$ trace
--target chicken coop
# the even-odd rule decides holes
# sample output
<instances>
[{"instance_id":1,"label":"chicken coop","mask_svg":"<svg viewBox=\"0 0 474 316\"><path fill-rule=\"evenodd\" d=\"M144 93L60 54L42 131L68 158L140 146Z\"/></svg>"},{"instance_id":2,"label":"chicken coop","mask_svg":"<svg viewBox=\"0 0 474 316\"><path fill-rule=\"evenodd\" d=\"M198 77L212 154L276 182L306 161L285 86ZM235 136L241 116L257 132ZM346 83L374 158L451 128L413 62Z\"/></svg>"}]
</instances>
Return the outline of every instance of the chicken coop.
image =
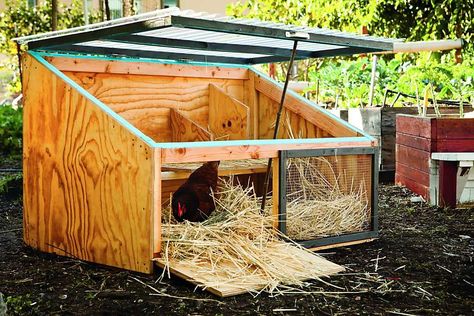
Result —
<instances>
[{"instance_id":1,"label":"chicken coop","mask_svg":"<svg viewBox=\"0 0 474 316\"><path fill-rule=\"evenodd\" d=\"M102 264L147 273L153 272L153 259L160 256L162 213L172 194L202 162L220 160L219 175L225 177L234 176L255 186L257 194L262 194L268 159L273 161L268 206L275 216L275 224L291 238L310 248L320 248L364 242L377 237L377 140L292 91L286 93L278 136L273 140L276 116L284 87L252 65L288 61L294 52L296 60L392 50L394 40L328 30L217 16L171 9L165 9L142 15L56 32L20 38L18 42L28 46L22 58L24 105L24 241L35 249ZM315 219L312 205L317 202L322 219ZM342 209L358 209L358 215L337 212ZM315 229L323 221L336 229ZM302 210L313 219L307 220L296 213ZM338 200L342 206L337 209L330 203ZM358 220L349 230L343 226ZM336 214L332 217L324 217L329 211Z\"/></svg>"}]
</instances>

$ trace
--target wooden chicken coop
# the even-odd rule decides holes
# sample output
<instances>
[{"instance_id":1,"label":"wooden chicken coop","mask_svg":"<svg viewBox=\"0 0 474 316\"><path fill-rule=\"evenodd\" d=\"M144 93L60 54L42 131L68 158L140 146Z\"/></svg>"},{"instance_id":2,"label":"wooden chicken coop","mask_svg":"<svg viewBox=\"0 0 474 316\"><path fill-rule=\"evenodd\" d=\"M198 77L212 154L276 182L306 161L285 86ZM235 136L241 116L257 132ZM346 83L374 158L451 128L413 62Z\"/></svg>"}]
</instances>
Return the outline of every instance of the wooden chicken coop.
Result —
<instances>
[{"instance_id":1,"label":"wooden chicken coop","mask_svg":"<svg viewBox=\"0 0 474 316\"><path fill-rule=\"evenodd\" d=\"M169 196L192 172L178 164L221 160L220 176L232 174L246 176L259 185L266 168L266 159L273 159L273 212L283 218L287 215L279 209L291 187L280 179L290 179L284 164L294 157L327 157L338 174L353 175L346 183L357 181L364 184L364 196L367 203L367 226L360 232L315 238L307 246L322 247L367 241L377 237L377 183L376 140L290 90L285 99L280 132L277 139L272 139L276 114L282 94L282 86L250 65L286 61L291 57L293 42L298 41L295 60L391 50L394 41L333 31L238 19L167 9L151 13L48 34L26 37L16 40L29 46L22 60L24 104L24 241L38 250L79 258L83 260L148 273L153 271L153 259L159 256L161 248L161 211ZM254 160L242 167L226 167L224 161Z\"/></svg>"}]
</instances>

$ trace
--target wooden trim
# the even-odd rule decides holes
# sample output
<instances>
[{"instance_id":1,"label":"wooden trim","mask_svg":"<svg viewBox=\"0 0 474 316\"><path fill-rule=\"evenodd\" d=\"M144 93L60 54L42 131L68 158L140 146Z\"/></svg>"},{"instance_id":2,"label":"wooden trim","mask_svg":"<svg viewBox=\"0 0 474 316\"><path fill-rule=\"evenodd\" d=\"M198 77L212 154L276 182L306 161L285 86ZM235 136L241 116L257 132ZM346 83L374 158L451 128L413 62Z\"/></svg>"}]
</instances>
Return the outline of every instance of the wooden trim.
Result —
<instances>
[{"instance_id":1,"label":"wooden trim","mask_svg":"<svg viewBox=\"0 0 474 316\"><path fill-rule=\"evenodd\" d=\"M272 213L274 217L273 227L278 230L279 214L279 193L280 195L279 188L279 158L273 158L272 165L272 192L273 204Z\"/></svg>"},{"instance_id":2,"label":"wooden trim","mask_svg":"<svg viewBox=\"0 0 474 316\"><path fill-rule=\"evenodd\" d=\"M250 136L254 139L258 139L259 123L259 101L258 92L255 87L255 74L249 70L249 79L244 82L244 103L246 103L250 109L250 126L249 124L250 132Z\"/></svg>"},{"instance_id":3,"label":"wooden trim","mask_svg":"<svg viewBox=\"0 0 474 316\"><path fill-rule=\"evenodd\" d=\"M165 64L142 62L133 62L114 60L106 60L64 57L53 57L49 56L43 58L61 71L103 73L137 75L168 76L200 78L238 79L249 79L249 70L245 68L236 68L216 66L205 66L207 67L193 65L171 64Z\"/></svg>"},{"instance_id":4,"label":"wooden trim","mask_svg":"<svg viewBox=\"0 0 474 316\"><path fill-rule=\"evenodd\" d=\"M353 241L340 243L335 244L327 245L311 248L309 248L309 250L314 251L319 251L327 249L331 249L333 248L350 246L355 245L371 242L375 240L377 238L370 238L368 239L357 240Z\"/></svg>"},{"instance_id":5,"label":"wooden trim","mask_svg":"<svg viewBox=\"0 0 474 316\"><path fill-rule=\"evenodd\" d=\"M162 184L161 161L161 148L153 148L153 183L152 187L153 201L152 228L153 233L152 236L152 258L157 257L161 251L161 215L161 211L162 189L161 191Z\"/></svg>"},{"instance_id":6,"label":"wooden trim","mask_svg":"<svg viewBox=\"0 0 474 316\"><path fill-rule=\"evenodd\" d=\"M305 143L298 143L294 142L290 143L253 145L226 145L211 147L188 147L166 148L162 148L162 163L199 162L205 161L226 160L251 159L264 158L277 158L280 150L312 149L331 148L337 147L342 148L366 147L371 146L371 140L363 140L356 142L346 142L342 140L336 143L332 141L325 142Z\"/></svg>"},{"instance_id":7,"label":"wooden trim","mask_svg":"<svg viewBox=\"0 0 474 316\"><path fill-rule=\"evenodd\" d=\"M457 174L459 162L457 161L439 161L439 198L438 205L445 207L450 207L455 208L457 200Z\"/></svg>"},{"instance_id":8,"label":"wooden trim","mask_svg":"<svg viewBox=\"0 0 474 316\"><path fill-rule=\"evenodd\" d=\"M340 137L345 137L358 136L358 133L354 130L336 120L322 110L314 106L311 106L301 101L290 93L288 93L285 100L284 106L289 110L301 116L306 120L329 133L331 136ZM282 88L265 78L257 74L256 74L255 84L255 88L260 92L276 102L280 102L282 92Z\"/></svg>"}]
</instances>

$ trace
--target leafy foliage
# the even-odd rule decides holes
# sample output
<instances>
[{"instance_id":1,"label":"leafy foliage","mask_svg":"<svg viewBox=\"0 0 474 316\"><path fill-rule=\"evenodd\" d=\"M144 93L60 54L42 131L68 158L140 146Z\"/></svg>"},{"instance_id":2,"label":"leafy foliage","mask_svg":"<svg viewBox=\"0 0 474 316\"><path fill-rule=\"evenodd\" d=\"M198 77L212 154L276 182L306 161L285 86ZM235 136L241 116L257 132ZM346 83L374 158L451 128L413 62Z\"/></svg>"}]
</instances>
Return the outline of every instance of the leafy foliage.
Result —
<instances>
[{"instance_id":1,"label":"leafy foliage","mask_svg":"<svg viewBox=\"0 0 474 316\"><path fill-rule=\"evenodd\" d=\"M434 85L437 99L451 99L458 100L462 99L470 102L474 102L474 68L470 62L465 62L461 64L449 63L440 63L430 60L420 60L415 64L397 59L386 61L382 59L377 64L377 78L374 96L374 104L382 104L385 88L416 96L417 87L420 96L430 83ZM337 95L339 99L338 104L344 107L356 107L367 104L369 96L369 85L372 67L372 63L366 58L362 58L355 61L343 60L324 64L318 69L310 69L309 78L315 84L308 90L315 91L316 87L316 82L320 82L320 92L319 99L324 103L334 103Z\"/></svg>"},{"instance_id":2,"label":"leafy foliage","mask_svg":"<svg viewBox=\"0 0 474 316\"><path fill-rule=\"evenodd\" d=\"M249 0L229 5L227 9L227 14L237 17L257 18L262 20L279 22L291 24L330 28L353 32L359 32L362 25L367 26L369 34L399 38L405 38L411 41L428 40L464 37L468 45L467 50L471 56L473 52L472 44L474 25L474 0L382 0Z\"/></svg>"},{"instance_id":3,"label":"leafy foliage","mask_svg":"<svg viewBox=\"0 0 474 316\"><path fill-rule=\"evenodd\" d=\"M52 18L51 20L52 11L51 0L45 0L40 6L34 7L29 7L26 0L13 0L7 2L5 10L0 15L0 53L9 56L0 67L0 72L5 72L10 74L9 89L10 93L18 93L20 89L19 79L17 73L18 68L17 51L16 45L12 40L13 38L23 36L47 32L52 30ZM84 25L84 20L82 8L83 2L80 0L73 0L71 5L67 6L64 4L59 5L58 20L58 29L62 29ZM98 14L94 11L90 17L91 23L99 21Z\"/></svg>"},{"instance_id":4,"label":"leafy foliage","mask_svg":"<svg viewBox=\"0 0 474 316\"><path fill-rule=\"evenodd\" d=\"M22 146L22 108L15 109L9 105L0 106L0 152L10 155L15 156L21 156Z\"/></svg>"}]
</instances>

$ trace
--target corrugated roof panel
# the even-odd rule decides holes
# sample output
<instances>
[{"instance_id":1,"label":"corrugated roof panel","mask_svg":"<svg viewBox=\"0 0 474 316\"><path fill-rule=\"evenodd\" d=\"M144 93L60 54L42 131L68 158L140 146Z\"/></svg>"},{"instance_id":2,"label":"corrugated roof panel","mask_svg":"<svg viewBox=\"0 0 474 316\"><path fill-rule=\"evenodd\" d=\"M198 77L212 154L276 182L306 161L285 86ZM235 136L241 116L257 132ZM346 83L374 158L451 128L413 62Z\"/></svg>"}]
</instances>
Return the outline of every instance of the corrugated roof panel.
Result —
<instances>
[{"instance_id":1,"label":"corrugated roof panel","mask_svg":"<svg viewBox=\"0 0 474 316\"><path fill-rule=\"evenodd\" d=\"M64 51L91 54L110 54L126 56L167 59L189 59L199 61L206 61L251 64L289 60L295 39L298 43L296 58L300 59L393 50L393 45L397 40L349 33L332 30L261 21L253 19L239 19L213 14L175 9L167 9L73 29L25 37L16 40L21 43L28 43L29 48L47 51ZM303 32L303 34L294 34L294 32Z\"/></svg>"}]
</instances>

